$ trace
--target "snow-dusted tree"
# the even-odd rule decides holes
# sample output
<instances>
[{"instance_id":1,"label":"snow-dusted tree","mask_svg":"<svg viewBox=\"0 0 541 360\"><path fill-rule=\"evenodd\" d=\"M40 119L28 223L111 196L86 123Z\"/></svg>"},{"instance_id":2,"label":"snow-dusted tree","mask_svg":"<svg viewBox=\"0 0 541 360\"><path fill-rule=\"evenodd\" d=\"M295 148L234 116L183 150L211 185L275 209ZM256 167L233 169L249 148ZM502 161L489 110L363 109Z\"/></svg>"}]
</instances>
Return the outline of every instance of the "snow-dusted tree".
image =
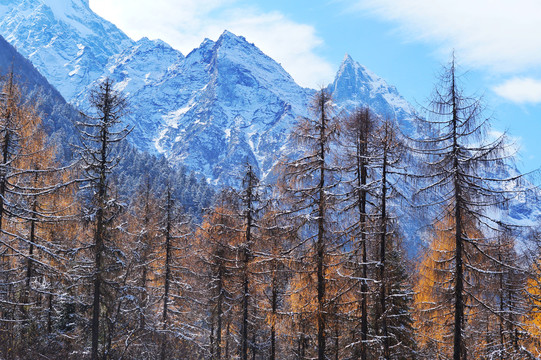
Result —
<instances>
[{"instance_id":1,"label":"snow-dusted tree","mask_svg":"<svg viewBox=\"0 0 541 360\"><path fill-rule=\"evenodd\" d=\"M91 276L92 280L91 359L95 360L99 359L100 324L100 315L102 311L102 297L105 280L109 274L105 268L108 244L111 240L111 232L115 226L114 222L122 205L112 195L110 191L110 180L112 171L118 163L118 158L113 153L114 145L125 139L131 130L121 124L121 118L125 114L127 103L125 97L119 92L114 89L113 80L105 79L90 93L90 102L96 114L85 116L83 121L77 123L81 144L77 149L81 163L84 185L82 189L85 196L84 217L93 228L92 233L92 245Z\"/></svg>"},{"instance_id":2,"label":"snow-dusted tree","mask_svg":"<svg viewBox=\"0 0 541 360\"><path fill-rule=\"evenodd\" d=\"M395 204L399 203L402 189L398 188L397 181L404 176L403 165L406 147L400 137L396 124L388 120L383 120L375 131L373 167L378 175L376 196L377 206L375 213L377 217L376 237L378 238L378 253L375 278L380 287L377 295L375 328L382 345L382 358L386 360L404 358L411 358L414 350L412 341L413 335L411 309L412 294L407 281L408 277L404 269L403 250L400 245L400 238L397 219L393 215L390 199L395 199Z\"/></svg>"},{"instance_id":3,"label":"snow-dusted tree","mask_svg":"<svg viewBox=\"0 0 541 360\"><path fill-rule=\"evenodd\" d=\"M172 275L173 257L172 245L173 239L173 225L175 220L174 207L170 188L167 187L163 207L163 213L164 217L161 226L164 239L163 275L163 298L162 321L162 328L163 334L161 343L160 358L161 360L165 360L166 356L166 348L169 341L165 335L168 330L169 312L170 292L171 284L173 281Z\"/></svg>"},{"instance_id":4,"label":"snow-dusted tree","mask_svg":"<svg viewBox=\"0 0 541 360\"><path fill-rule=\"evenodd\" d=\"M173 197L173 188L168 184L161 200L159 225L160 239L159 257L156 262L156 271L157 277L153 285L161 295L160 299L160 326L158 330L161 339L160 359L176 358L180 354L191 354L195 357L200 355L201 334L197 324L201 316L201 312L197 305L201 298L195 298L194 293L201 284L196 284L195 274L200 270L194 267L195 263L191 260L195 255L191 249L193 236L192 232L191 219L182 210Z\"/></svg>"},{"instance_id":5,"label":"snow-dusted tree","mask_svg":"<svg viewBox=\"0 0 541 360\"><path fill-rule=\"evenodd\" d=\"M431 307L436 311L447 309L452 320L451 326L442 329L442 341L452 340L446 347L453 350L440 355L449 356L456 360L465 360L471 352L473 344L477 341L469 325L473 309L480 306L491 307L481 299L474 296L473 287L486 286L483 282L476 282L495 259L489 254L495 242L491 240L498 231L497 220L490 217L490 210L504 203L515 178L503 176L507 156L504 135L491 141L486 136L490 120L483 117L483 109L479 100L463 95L456 72L454 56L441 78L441 86L436 89L427 119L419 119L420 133L425 137L417 140L419 154L425 157L424 166L418 176L420 187L419 194L427 195L428 203L440 206L435 222L445 225L437 231L447 233L439 238L452 236L452 244L445 245L445 253L440 252L438 262L448 274L442 287L450 290L450 299ZM490 309L497 314L497 309Z\"/></svg>"},{"instance_id":6,"label":"snow-dusted tree","mask_svg":"<svg viewBox=\"0 0 541 360\"><path fill-rule=\"evenodd\" d=\"M527 278L527 273L524 267L526 260L517 254L516 243L511 233L501 232L496 238L490 253L494 261L490 262L491 267L487 269L495 274L490 280L490 284L481 296L491 306L488 310L481 309L477 311L485 316L477 316L480 325L476 331L480 332L480 337L484 336L487 340L480 352L486 354L487 358L506 359L514 360L529 358L530 356L524 347L524 341L528 338L529 334L520 335L526 327L524 323L529 317L529 310L525 293ZM493 313L494 308L498 313Z\"/></svg>"},{"instance_id":7,"label":"snow-dusted tree","mask_svg":"<svg viewBox=\"0 0 541 360\"><path fill-rule=\"evenodd\" d=\"M158 353L154 339L157 331L157 322L155 314L155 307L161 297L161 293L151 285L157 276L157 263L159 256L159 245L160 241L159 224L160 216L159 201L154 192L150 178L147 176L139 187L136 197L132 203L127 225L132 238L128 251L133 265L133 273L131 281L131 286L134 299L133 309L129 310L130 313L135 313L138 318L133 320L138 325L132 324L129 330L126 343L131 345L131 341L137 342L133 344L139 348L134 351L139 356L151 358L152 354Z\"/></svg>"},{"instance_id":8,"label":"snow-dusted tree","mask_svg":"<svg viewBox=\"0 0 541 360\"><path fill-rule=\"evenodd\" d=\"M333 218L329 212L332 212L333 190L337 184L333 177L335 170L332 164L332 158L331 149L338 132L338 123L333 114L333 106L331 97L325 90L321 90L314 97L311 110L314 118L302 118L293 130L292 136L300 147L300 152L296 159L287 160L284 165L284 188L291 200L290 206L297 214L302 226L303 238L296 248L303 253L303 257L299 259L304 267L300 273L305 279L299 279L302 283L306 284L305 291L315 290L316 303L314 311L311 315L316 320L317 338L317 356L318 360L324 360L326 355L327 318L329 307L327 288L329 253L332 243L337 240L333 235L332 226ZM308 279L315 275L315 289L309 289L314 282ZM309 301L309 297L298 297L304 299Z\"/></svg>"},{"instance_id":9,"label":"snow-dusted tree","mask_svg":"<svg viewBox=\"0 0 541 360\"><path fill-rule=\"evenodd\" d=\"M339 160L343 175L341 203L345 211L343 216L345 239L349 240L344 253L348 260L346 268L340 272L343 277L349 277L349 295L344 299L351 304L356 304L356 311L348 311L351 330L346 348L353 349L353 356L363 359L378 355L385 360L411 354L411 341L402 341L412 337L411 319L409 305L412 300L407 281L408 277L404 268L403 251L400 245L399 224L393 213L393 206L400 202L405 186L403 179L403 166L406 153L396 124L389 120L382 120L367 107L357 109L345 120L340 141L343 151Z\"/></svg>"},{"instance_id":10,"label":"snow-dusted tree","mask_svg":"<svg viewBox=\"0 0 541 360\"><path fill-rule=\"evenodd\" d=\"M243 191L241 194L244 225L244 241L240 245L240 249L242 261L241 269L242 273L242 311L241 360L248 360L249 333L255 334L255 330L253 318L250 325L249 313L252 314L251 308L255 309L251 303L254 297L253 292L253 284L250 283L253 281L252 268L254 245L258 237L257 230L256 218L258 210L259 192L258 190L259 180L251 165L248 165L243 181ZM252 352L255 358L256 347L256 343L251 343Z\"/></svg>"},{"instance_id":11,"label":"snow-dusted tree","mask_svg":"<svg viewBox=\"0 0 541 360\"><path fill-rule=\"evenodd\" d=\"M23 103L21 91L11 71L2 81L0 99L0 296L0 326L7 335L1 342L6 345L6 356L11 356L20 350L24 350L26 341L35 341L41 334L31 331L42 324L39 314L44 294L58 295L58 288L52 288L53 278L58 279L62 257L59 253L61 249L60 244L52 242L48 230L66 214L66 208L59 205L58 196L68 184L69 180L55 162L54 148L50 146L39 116L36 104Z\"/></svg>"},{"instance_id":12,"label":"snow-dusted tree","mask_svg":"<svg viewBox=\"0 0 541 360\"><path fill-rule=\"evenodd\" d=\"M343 128L342 144L345 148L343 161L344 165L346 191L341 200L345 207L345 211L352 213L350 222L345 230L352 241L351 245L352 253L350 257L353 269L353 278L358 279L352 289L355 293L354 298L358 299L359 314L355 317L360 318L360 340L357 331L353 330L351 342L355 345L355 355L361 359L366 360L368 355L369 333L369 316L368 311L370 294L369 285L370 278L373 274L375 262L375 256L369 259L370 249L375 247L369 244L370 240L374 240L374 219L370 216L369 197L375 194L377 185L374 172L370 171L374 166L376 158L374 136L377 126L377 117L367 108L361 108L354 111L347 119Z\"/></svg>"},{"instance_id":13,"label":"snow-dusted tree","mask_svg":"<svg viewBox=\"0 0 541 360\"><path fill-rule=\"evenodd\" d=\"M249 355L254 358L261 349L258 344L261 331L257 324L260 320L256 290L258 286L254 265L256 261L255 249L259 247L260 231L258 218L260 198L260 189L259 180L252 167L248 163L242 183L242 190L236 191L231 189L222 191L217 204L203 223L205 242L207 255L205 261L209 269L211 300L210 305L214 314L211 320L211 352L214 357L222 357L222 319L227 321L226 333L238 343L238 348L229 348L230 343L226 338L226 352L237 355L242 359L248 359ZM224 312L224 304L229 308L226 316Z\"/></svg>"},{"instance_id":14,"label":"snow-dusted tree","mask_svg":"<svg viewBox=\"0 0 541 360\"><path fill-rule=\"evenodd\" d=\"M235 326L234 322L238 322L238 317L235 313L238 309L240 295L243 291L239 291L239 245L244 241L243 224L238 216L241 208L238 194L231 190L222 190L217 199L216 204L203 221L199 235L199 245L201 249L201 266L205 270L203 280L207 291L205 300L207 307L206 323L209 330L209 336L208 345L211 359L226 359L232 353L231 346L231 325Z\"/></svg>"},{"instance_id":15,"label":"snow-dusted tree","mask_svg":"<svg viewBox=\"0 0 541 360\"><path fill-rule=\"evenodd\" d=\"M290 243L295 242L296 235L293 231L294 227L289 224L286 217L282 216L278 204L267 204L261 216L260 224L261 234L261 240L255 248L255 270L259 276L256 277L258 293L258 302L257 307L266 313L265 320L268 330L269 339L264 342L269 343L268 358L272 360L286 356L285 340L291 329L286 325L291 323L290 319L284 312L284 306L286 298L286 290L291 271L288 266L290 259L286 252Z\"/></svg>"}]
</instances>

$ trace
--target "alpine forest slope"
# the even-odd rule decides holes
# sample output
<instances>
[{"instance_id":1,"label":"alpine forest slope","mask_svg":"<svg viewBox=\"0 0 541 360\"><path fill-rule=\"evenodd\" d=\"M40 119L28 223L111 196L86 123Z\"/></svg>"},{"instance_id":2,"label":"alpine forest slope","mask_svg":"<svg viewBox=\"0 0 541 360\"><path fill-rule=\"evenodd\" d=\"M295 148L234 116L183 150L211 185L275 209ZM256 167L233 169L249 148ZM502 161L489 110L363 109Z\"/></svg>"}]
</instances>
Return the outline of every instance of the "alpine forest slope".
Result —
<instances>
[{"instance_id":1,"label":"alpine forest slope","mask_svg":"<svg viewBox=\"0 0 541 360\"><path fill-rule=\"evenodd\" d=\"M74 161L76 157L74 150L80 141L75 124L82 119L80 111L70 104L66 102L62 96L34 66L0 35L0 76L3 80L13 73L14 80L21 89L21 102L35 106L37 114L42 120L40 125L47 135L49 144L56 144L56 158L62 165L67 165ZM213 195L213 190L207 183L183 166L178 166L173 170L167 161L160 155L148 154L137 149L134 145L124 141L113 151L124 154L115 172L115 176L119 186L124 194L130 193L144 182L146 177L152 177L156 183L164 184L168 181L174 181L183 185L177 188L173 196L192 214L199 216L201 207L209 206Z\"/></svg>"}]
</instances>

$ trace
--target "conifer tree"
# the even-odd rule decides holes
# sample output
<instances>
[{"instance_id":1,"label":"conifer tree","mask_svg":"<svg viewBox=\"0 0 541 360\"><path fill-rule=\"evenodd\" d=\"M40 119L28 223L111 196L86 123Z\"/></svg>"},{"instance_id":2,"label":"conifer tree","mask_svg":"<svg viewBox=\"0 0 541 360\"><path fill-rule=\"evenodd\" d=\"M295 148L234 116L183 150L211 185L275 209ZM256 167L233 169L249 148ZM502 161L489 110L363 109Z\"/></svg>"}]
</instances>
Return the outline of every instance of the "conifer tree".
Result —
<instances>
[{"instance_id":1,"label":"conifer tree","mask_svg":"<svg viewBox=\"0 0 541 360\"><path fill-rule=\"evenodd\" d=\"M504 136L489 141L485 135L489 124L489 119L484 118L480 100L463 95L456 69L454 57L441 78L441 85L435 92L428 118L418 120L423 134L427 134L427 138L416 140L419 147L416 151L425 156L424 166L418 176L420 189L419 193L427 196L427 204L440 206L436 221L445 221L444 231L453 238L452 244L446 244L447 254L437 262L443 264L448 274L444 288L450 289L450 298L433 309L448 307L452 321L450 335L443 329L445 339L452 339L452 351L450 355L455 360L463 360L472 355L473 345L478 340L473 335L468 324L472 317L471 309L480 306L491 306L481 299L472 295L473 279L478 279L494 260L489 251L494 243L491 239L491 233L498 231L497 221L490 217L489 209L502 205L514 192L506 190L516 185L517 177L505 177L490 175L505 169L507 158ZM479 262L481 267L476 267L474 262ZM476 285L482 287L482 281Z\"/></svg>"},{"instance_id":2,"label":"conifer tree","mask_svg":"<svg viewBox=\"0 0 541 360\"><path fill-rule=\"evenodd\" d=\"M239 303L238 298L242 299L242 290L239 296L239 245L244 241L243 225L238 216L240 207L239 197L233 190L225 189L219 195L215 206L206 216L201 227L199 243L202 248L202 264L206 270L203 280L206 286L207 320L209 331L209 351L211 359L227 359L231 352L241 354L231 347L232 334L231 325L239 320L238 313Z\"/></svg>"},{"instance_id":3,"label":"conifer tree","mask_svg":"<svg viewBox=\"0 0 541 360\"><path fill-rule=\"evenodd\" d=\"M355 330L353 334L352 343L358 344L355 348L355 355L364 360L368 359L369 345L369 301L371 293L369 289L369 282L374 270L375 256L369 254L373 248L370 243L373 238L374 228L373 230L374 220L369 207L370 197L375 195L376 189L375 174L370 172L376 160L374 135L377 125L377 119L369 108L357 109L347 118L343 132L343 138L342 143L345 148L344 170L346 179L344 182L347 188L345 194L341 200L345 205L345 210L352 213L351 220L346 232L352 237L352 249L354 250L352 262L355 271L352 278L360 279L354 296L358 299L360 330L360 340Z\"/></svg>"},{"instance_id":4,"label":"conifer tree","mask_svg":"<svg viewBox=\"0 0 541 360\"><path fill-rule=\"evenodd\" d=\"M289 225L286 217L282 216L278 205L269 204L264 210L261 219L261 240L256 248L256 269L260 275L257 279L260 291L258 307L267 313L265 320L269 335L269 343L268 359L273 360L285 356L285 336L289 334L289 329L285 324L289 323L287 317L283 315L286 296L286 290L291 273L288 266L289 260L286 251L290 242L294 242L295 237L294 226Z\"/></svg>"},{"instance_id":5,"label":"conifer tree","mask_svg":"<svg viewBox=\"0 0 541 360\"><path fill-rule=\"evenodd\" d=\"M410 313L411 291L408 286L408 277L405 271L398 225L395 218L394 219L391 198L400 203L401 189L397 188L396 183L404 173L403 164L406 149L395 124L389 120L383 120L375 131L374 140L374 167L380 178L376 182L378 188L376 196L378 202L377 211L378 224L376 233L379 241L378 246L378 260L375 278L379 285L376 308L376 332L380 337L382 345L382 358L386 360L412 357L414 350L412 324L412 318Z\"/></svg>"},{"instance_id":6,"label":"conifer tree","mask_svg":"<svg viewBox=\"0 0 541 360\"><path fill-rule=\"evenodd\" d=\"M304 118L300 120L292 135L300 146L301 152L297 159L290 160L285 163L284 176L285 190L291 196L292 202L291 206L303 220L302 226L306 237L298 247L305 255L303 262L306 267L301 273L308 277L315 275L315 290L317 302L312 316L316 319L317 336L316 336L318 360L324 360L326 356L326 349L328 302L327 284L328 260L328 254L331 244L335 240L331 229L332 219L331 213L333 199L332 192L336 185L333 175L337 171L332 165L331 149L338 132L338 124L333 115L331 96L324 90L320 90L313 99L312 112L315 118ZM314 268L310 269L310 264L314 264ZM313 260L306 261L312 256Z\"/></svg>"},{"instance_id":7,"label":"conifer tree","mask_svg":"<svg viewBox=\"0 0 541 360\"><path fill-rule=\"evenodd\" d=\"M253 170L252 166L248 164L245 176L243 180L243 191L241 195L242 200L243 212L242 216L245 224L244 241L240 246L242 261L242 307L242 324L241 347L241 360L248 360L249 334L249 330L255 335L255 329L253 326L249 329L249 316L251 307L255 309L250 302L254 299L252 279L252 268L254 246L258 236L256 233L257 227L256 220L259 197L258 190L259 180ZM255 354L256 344L251 343L252 353Z\"/></svg>"},{"instance_id":8,"label":"conifer tree","mask_svg":"<svg viewBox=\"0 0 541 360\"><path fill-rule=\"evenodd\" d=\"M6 345L7 355L11 356L25 349L25 342L37 340L42 334L36 333L35 329L42 325L36 316L41 308L43 294L56 295L61 289L51 287L49 280L58 279L61 257L59 244L51 244L47 229L65 217L67 209L60 207L56 209L51 206L69 183L66 168L62 169L56 164L54 149L49 144L38 114L36 103L23 103L20 85L16 82L14 73L10 72L2 82L0 101L0 257L0 326L8 336L1 342Z\"/></svg>"},{"instance_id":9,"label":"conifer tree","mask_svg":"<svg viewBox=\"0 0 541 360\"><path fill-rule=\"evenodd\" d=\"M87 197L85 209L85 217L93 225L92 258L92 300L91 341L91 360L99 359L100 319L102 308L102 298L104 282L106 275L105 268L108 243L111 239L111 231L114 227L114 221L120 209L120 203L110 194L111 174L119 160L113 153L114 145L125 139L130 131L127 127L121 126L121 118L125 114L127 103L123 95L114 89L113 80L105 79L90 95L90 102L95 111L95 116L85 116L84 121L77 123L81 144L78 149L85 186L81 189L86 191Z\"/></svg>"}]
</instances>

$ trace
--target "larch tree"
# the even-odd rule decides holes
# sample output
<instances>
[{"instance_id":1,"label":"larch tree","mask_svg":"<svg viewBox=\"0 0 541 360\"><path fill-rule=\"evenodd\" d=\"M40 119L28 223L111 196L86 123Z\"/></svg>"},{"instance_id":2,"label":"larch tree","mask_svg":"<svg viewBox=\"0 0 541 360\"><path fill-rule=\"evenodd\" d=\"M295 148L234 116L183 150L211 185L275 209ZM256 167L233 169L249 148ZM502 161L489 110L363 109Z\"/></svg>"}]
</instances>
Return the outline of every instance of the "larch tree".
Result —
<instances>
[{"instance_id":1,"label":"larch tree","mask_svg":"<svg viewBox=\"0 0 541 360\"><path fill-rule=\"evenodd\" d=\"M254 248L255 244L259 238L258 223L257 218L258 214L259 190L259 180L251 165L248 164L245 175L243 179L243 190L241 194L244 226L244 241L240 244L240 248L242 263L241 267L242 289L242 307L241 360L248 360L248 348L251 347L252 354L254 358L257 350L257 346L249 337L250 333L255 334L254 317L252 314L255 308L253 303L254 297L253 270L252 270L254 259Z\"/></svg>"},{"instance_id":2,"label":"larch tree","mask_svg":"<svg viewBox=\"0 0 541 360\"><path fill-rule=\"evenodd\" d=\"M479 278L495 259L489 255L493 244L491 240L498 231L498 221L492 218L490 210L502 205L513 193L511 189L518 178L513 176L503 176L495 172L505 169L508 154L505 145L505 135L490 140L486 135L489 125L489 119L483 117L483 107L478 99L465 96L459 84L454 56L441 78L441 85L435 91L427 119L417 119L425 138L416 140L417 148L413 150L425 157L424 166L420 167L421 172L417 177L420 189L417 194L427 195L427 205L439 205L436 220L448 225L443 230L453 238L452 244L447 245L447 256L437 261L447 263L448 278L445 287L451 290L452 296L446 303L440 303L437 307L446 306L451 309L452 322L451 326L452 350L451 355L454 360L465 360L472 351L472 343L476 341L468 324L473 306L490 306L472 294L472 287L484 285L471 280ZM484 265L479 268L473 264L477 261Z\"/></svg>"},{"instance_id":3,"label":"larch tree","mask_svg":"<svg viewBox=\"0 0 541 360\"><path fill-rule=\"evenodd\" d=\"M133 320L137 325L133 324L127 335L126 345L135 342L132 347L136 347L135 354L149 358L158 352L155 342L158 324L155 314L155 308L162 294L152 285L158 275L159 245L160 234L159 227L160 216L159 201L155 193L150 178L146 177L140 185L135 198L131 205L128 221L128 230L132 238L129 251L133 264L133 273L130 285L134 299L133 308L128 312L135 313L138 318Z\"/></svg>"},{"instance_id":4,"label":"larch tree","mask_svg":"<svg viewBox=\"0 0 541 360\"><path fill-rule=\"evenodd\" d=\"M373 163L374 171L378 174L376 194L377 206L375 210L376 220L376 235L378 242L378 252L375 279L378 284L375 323L376 332L382 345L382 358L386 360L411 357L414 353L412 318L410 314L412 295L408 282L408 276L404 269L403 250L400 245L399 225L393 215L393 206L400 202L403 190L399 186L404 186L399 180L404 177L404 164L406 148L395 123L389 120L383 120L375 130L374 141L374 155Z\"/></svg>"},{"instance_id":5,"label":"larch tree","mask_svg":"<svg viewBox=\"0 0 541 360\"><path fill-rule=\"evenodd\" d=\"M338 121L333 115L333 106L331 96L325 90L321 90L314 97L311 110L314 118L302 118L294 129L292 135L301 149L297 158L286 161L284 165L284 189L291 197L291 207L302 220L302 230L304 237L298 247L308 257L300 261L309 267L314 263L314 269L305 268L300 274L309 277L315 274L315 287L316 303L313 316L316 320L316 328L317 356L318 360L324 360L326 356L326 348L328 303L327 284L329 252L333 238L332 225L333 219L331 215L333 198L333 191L338 183L334 178L337 169L333 166L331 149L338 134ZM311 283L308 279L304 279L306 284Z\"/></svg>"},{"instance_id":6,"label":"larch tree","mask_svg":"<svg viewBox=\"0 0 541 360\"><path fill-rule=\"evenodd\" d=\"M159 225L161 246L159 253L157 275L155 287L161 291L161 315L160 319L161 327L158 331L161 335L161 341L160 360L175 358L179 354L189 353L198 354L198 331L195 325L197 315L191 313L195 310L192 306L194 300L192 295L193 283L190 278L197 270L192 268L189 260L192 255L190 249L192 238L191 220L182 210L173 197L173 188L168 184L161 200Z\"/></svg>"},{"instance_id":7,"label":"larch tree","mask_svg":"<svg viewBox=\"0 0 541 360\"><path fill-rule=\"evenodd\" d=\"M215 205L204 218L199 234L199 244L201 248L201 265L206 271L203 279L207 291L206 295L207 317L206 322L209 329L209 335L208 346L211 359L226 359L241 352L232 348L232 339L234 335L232 328L238 324L242 325L242 319L239 319L238 312L242 297L242 281L239 281L239 245L244 243L245 235L243 231L244 225L239 216L241 206L237 192L227 189L219 194ZM235 343L240 343L240 338ZM240 327L237 333L241 332Z\"/></svg>"},{"instance_id":8,"label":"larch tree","mask_svg":"<svg viewBox=\"0 0 541 360\"><path fill-rule=\"evenodd\" d=\"M352 333L351 343L355 345L355 355L362 360L367 360L369 351L369 310L371 294L370 284L375 268L375 256L371 256L374 240L374 219L370 209L370 204L375 202L369 198L375 196L377 184L373 170L376 159L374 135L377 127L377 118L367 107L356 110L346 119L341 142L344 148L343 171L345 175L344 183L346 188L340 200L344 204L344 210L352 214L346 231L352 243L351 247L352 251L351 260L354 271L352 278L356 279L356 285L353 289L358 300L358 313L357 317L360 324L360 335L357 330Z\"/></svg>"},{"instance_id":9,"label":"larch tree","mask_svg":"<svg viewBox=\"0 0 541 360\"><path fill-rule=\"evenodd\" d=\"M105 283L104 279L107 275L104 268L105 264L109 238L114 227L114 221L118 214L121 205L112 195L110 191L111 173L119 161L113 150L115 145L125 139L131 130L121 124L121 118L125 115L127 104L125 97L119 92L115 90L113 80L105 79L90 93L90 102L95 112L93 116L87 115L84 120L77 123L81 144L77 148L81 164L84 185L81 189L89 196L85 201L85 217L92 227L92 286L91 295L92 299L91 334L91 360L99 359L99 345L100 337L103 287Z\"/></svg>"},{"instance_id":10,"label":"larch tree","mask_svg":"<svg viewBox=\"0 0 541 360\"><path fill-rule=\"evenodd\" d=\"M290 223L282 216L278 205L270 203L266 206L261 217L260 225L261 233L261 240L255 248L255 268L259 275L256 279L258 282L257 286L259 294L257 307L266 313L265 322L268 328L269 339L265 342L269 343L268 360L273 360L285 356L285 339L288 334L287 319L284 306L286 298L286 291L291 272L288 265L290 260L286 252L289 243L294 242L296 235Z\"/></svg>"},{"instance_id":11,"label":"larch tree","mask_svg":"<svg viewBox=\"0 0 541 360\"><path fill-rule=\"evenodd\" d=\"M0 98L0 149L1 153L0 174L0 313L0 326L4 327L4 320L8 321L8 336L3 343L7 345L8 356L24 350L26 341L35 341L29 336L41 336L30 330L41 325L34 315L41 307L43 294L58 294L59 289L51 287L49 280L53 277L58 278L62 257L59 253L62 249L61 245L52 243L47 230L54 224L65 218L67 212L65 207L50 206L57 201L59 195L70 183L66 168L61 169L56 162L54 148L49 144L38 113L36 102L23 102L20 86L16 83L14 75L11 71L2 82ZM15 329L12 324L19 324Z\"/></svg>"}]
</instances>

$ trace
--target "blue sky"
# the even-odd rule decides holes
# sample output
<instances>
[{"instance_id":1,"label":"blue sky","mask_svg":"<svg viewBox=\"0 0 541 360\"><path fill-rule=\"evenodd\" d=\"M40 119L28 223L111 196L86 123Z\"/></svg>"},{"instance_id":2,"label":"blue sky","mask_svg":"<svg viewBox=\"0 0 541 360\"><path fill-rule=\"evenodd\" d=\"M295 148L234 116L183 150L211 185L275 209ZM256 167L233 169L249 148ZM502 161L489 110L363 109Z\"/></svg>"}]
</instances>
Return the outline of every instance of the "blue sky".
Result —
<instances>
[{"instance_id":1,"label":"blue sky","mask_svg":"<svg viewBox=\"0 0 541 360\"><path fill-rule=\"evenodd\" d=\"M483 96L496 131L507 131L519 147L519 167L525 171L541 167L541 107L541 3L537 0L456 0L452 2L440 0L168 0L90 0L91 8L106 19L114 23L136 41L143 36L162 39L186 54L201 43L204 38L216 39L226 29L247 38L280 63L302 86L317 87L331 82L345 54L349 53L353 58L395 86L403 96L415 106L426 104L441 65L447 62L453 48L465 75L464 82L468 92Z\"/></svg>"}]
</instances>

